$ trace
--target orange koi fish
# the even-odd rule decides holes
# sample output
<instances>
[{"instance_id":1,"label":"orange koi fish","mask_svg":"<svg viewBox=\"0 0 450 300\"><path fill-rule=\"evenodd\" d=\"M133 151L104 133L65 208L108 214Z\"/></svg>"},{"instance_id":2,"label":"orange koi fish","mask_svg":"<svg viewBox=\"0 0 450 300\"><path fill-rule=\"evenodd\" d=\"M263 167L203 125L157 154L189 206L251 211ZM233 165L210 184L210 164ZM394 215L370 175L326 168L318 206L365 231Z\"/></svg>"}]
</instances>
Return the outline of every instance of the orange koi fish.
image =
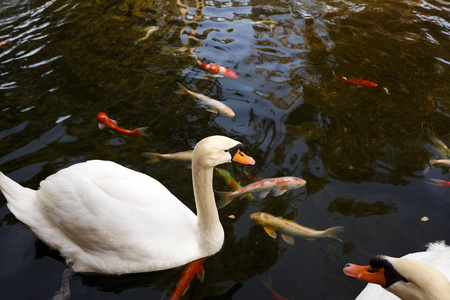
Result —
<instances>
[{"instance_id":1,"label":"orange koi fish","mask_svg":"<svg viewBox=\"0 0 450 300\"><path fill-rule=\"evenodd\" d=\"M192 54L198 63L200 67L206 71L214 73L220 76L223 76L229 78L237 78L238 76L236 73L224 67L214 64L210 64L200 61L198 57L194 54Z\"/></svg>"},{"instance_id":2,"label":"orange koi fish","mask_svg":"<svg viewBox=\"0 0 450 300\"><path fill-rule=\"evenodd\" d=\"M118 126L116 121L111 119L104 112L100 112L96 115L99 121L99 128L101 129L108 128L109 130L113 130L120 133L124 135L137 136L141 136L145 133L142 132L144 131L149 127L143 127L132 130L128 130L120 127Z\"/></svg>"},{"instance_id":3,"label":"orange koi fish","mask_svg":"<svg viewBox=\"0 0 450 300\"><path fill-rule=\"evenodd\" d=\"M367 80L351 78L341 77L341 78L336 75L333 70L333 74L336 81L338 81L353 85L353 86L370 87L375 87L378 85L375 83Z\"/></svg>"},{"instance_id":4,"label":"orange koi fish","mask_svg":"<svg viewBox=\"0 0 450 300\"><path fill-rule=\"evenodd\" d=\"M183 296L188 289L193 278L196 273L198 278L202 283L204 280L205 272L203 266L203 262L207 259L205 258L198 260L191 263L186 266L185 267L182 272L180 278L177 283L175 290L170 300L176 300Z\"/></svg>"}]
</instances>

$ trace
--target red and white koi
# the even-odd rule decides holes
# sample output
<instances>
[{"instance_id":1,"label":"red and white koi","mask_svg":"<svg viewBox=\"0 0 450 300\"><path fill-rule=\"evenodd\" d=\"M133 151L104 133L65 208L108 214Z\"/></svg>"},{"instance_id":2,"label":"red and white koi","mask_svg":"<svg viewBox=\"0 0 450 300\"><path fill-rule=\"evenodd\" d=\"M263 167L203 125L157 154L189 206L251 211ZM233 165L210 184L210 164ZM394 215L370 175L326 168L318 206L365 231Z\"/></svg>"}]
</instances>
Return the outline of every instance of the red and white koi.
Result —
<instances>
[{"instance_id":1,"label":"red and white koi","mask_svg":"<svg viewBox=\"0 0 450 300\"><path fill-rule=\"evenodd\" d=\"M196 60L200 67L206 71L213 73L217 74L216 75L225 77L230 78L237 78L238 76L237 74L229 69L225 68L225 67L210 63L209 64L201 61L199 59L193 52L192 55Z\"/></svg>"},{"instance_id":2,"label":"red and white koi","mask_svg":"<svg viewBox=\"0 0 450 300\"><path fill-rule=\"evenodd\" d=\"M153 163L158 162L162 160L176 160L180 161L191 162L192 158L193 150L189 150L187 151L164 154L149 152L145 152L144 155L150 158L147 162L148 163Z\"/></svg>"},{"instance_id":3,"label":"red and white koi","mask_svg":"<svg viewBox=\"0 0 450 300\"><path fill-rule=\"evenodd\" d=\"M141 136L145 134L143 132L149 127L143 127L132 130L128 130L118 126L116 121L109 118L106 113L102 112L98 112L97 116L99 123L98 125L100 129L102 129L106 128L110 130L112 130L124 135L137 136Z\"/></svg>"},{"instance_id":4,"label":"red and white koi","mask_svg":"<svg viewBox=\"0 0 450 300\"><path fill-rule=\"evenodd\" d=\"M193 278L197 274L198 279L202 282L204 281L205 272L203 266L203 262L207 259L205 258L198 260L193 262L185 266L177 283L173 294L172 295L171 300L176 300L185 294L188 289Z\"/></svg>"},{"instance_id":5,"label":"red and white koi","mask_svg":"<svg viewBox=\"0 0 450 300\"><path fill-rule=\"evenodd\" d=\"M200 101L206 106L208 107L208 111L222 115L230 117L234 117L236 115L235 114L232 109L227 106L221 102L217 100L213 99L209 97L189 90L179 83L178 84L181 89L175 93L182 94L187 94L195 98Z\"/></svg>"},{"instance_id":6,"label":"red and white koi","mask_svg":"<svg viewBox=\"0 0 450 300\"><path fill-rule=\"evenodd\" d=\"M251 219L254 223L263 227L268 235L275 239L277 236L277 232L279 232L284 240L288 243L294 245L294 240L291 236L297 236L313 240L317 238L331 238L342 242L342 240L338 238L337 234L344 231L344 226L338 226L334 227L321 231L317 231L317 230L302 226L291 220L286 219L279 217L275 217L270 214L261 212L251 214Z\"/></svg>"},{"instance_id":7,"label":"red and white koi","mask_svg":"<svg viewBox=\"0 0 450 300\"><path fill-rule=\"evenodd\" d=\"M249 193L258 194L259 198L263 198L267 196L272 191L274 196L279 196L290 190L296 189L301 187L305 185L307 181L297 177L293 177L287 176L285 177L272 178L264 179L260 180L251 184L245 186L233 192L218 192L219 196L218 207L221 208L227 205L235 198L239 198L244 196Z\"/></svg>"},{"instance_id":8,"label":"red and white koi","mask_svg":"<svg viewBox=\"0 0 450 300\"><path fill-rule=\"evenodd\" d=\"M446 181L439 179L431 178L429 183L433 185L440 186L450 186L450 181Z\"/></svg>"},{"instance_id":9,"label":"red and white koi","mask_svg":"<svg viewBox=\"0 0 450 300\"><path fill-rule=\"evenodd\" d=\"M342 82L353 85L353 86L370 87L375 87L378 85L375 83L367 80L351 78L342 77L338 77L332 70L335 80L341 82Z\"/></svg>"}]
</instances>

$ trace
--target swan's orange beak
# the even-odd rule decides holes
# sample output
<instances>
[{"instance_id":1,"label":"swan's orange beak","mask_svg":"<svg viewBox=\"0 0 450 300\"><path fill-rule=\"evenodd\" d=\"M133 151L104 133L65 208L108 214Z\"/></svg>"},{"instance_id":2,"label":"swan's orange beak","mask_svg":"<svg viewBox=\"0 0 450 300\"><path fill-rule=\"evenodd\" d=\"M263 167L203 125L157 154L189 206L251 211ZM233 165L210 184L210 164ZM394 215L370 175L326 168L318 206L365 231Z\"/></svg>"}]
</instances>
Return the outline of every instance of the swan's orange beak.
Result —
<instances>
[{"instance_id":1,"label":"swan's orange beak","mask_svg":"<svg viewBox=\"0 0 450 300\"><path fill-rule=\"evenodd\" d=\"M370 265L366 266L361 266L349 263L347 263L343 269L343 272L348 276L359 280L377 284L384 286L386 285L386 279L384 273L384 269L380 269L371 267Z\"/></svg>"},{"instance_id":2,"label":"swan's orange beak","mask_svg":"<svg viewBox=\"0 0 450 300\"><path fill-rule=\"evenodd\" d=\"M248 165L254 165L255 163L254 159L246 154L240 150L238 150L232 159L233 161Z\"/></svg>"}]
</instances>

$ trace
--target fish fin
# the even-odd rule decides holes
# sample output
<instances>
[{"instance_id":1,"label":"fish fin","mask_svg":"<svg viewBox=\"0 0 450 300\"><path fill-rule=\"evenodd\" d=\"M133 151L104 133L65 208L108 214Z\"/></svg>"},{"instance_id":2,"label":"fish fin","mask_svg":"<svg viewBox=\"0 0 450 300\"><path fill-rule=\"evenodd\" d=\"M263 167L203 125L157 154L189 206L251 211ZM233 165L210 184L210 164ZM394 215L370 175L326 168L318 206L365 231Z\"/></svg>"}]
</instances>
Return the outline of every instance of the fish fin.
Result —
<instances>
[{"instance_id":1,"label":"fish fin","mask_svg":"<svg viewBox=\"0 0 450 300\"><path fill-rule=\"evenodd\" d=\"M142 154L150 159L149 160L145 162L147 163L155 163L161 161L161 159L158 153L146 152Z\"/></svg>"},{"instance_id":2,"label":"fish fin","mask_svg":"<svg viewBox=\"0 0 450 300\"><path fill-rule=\"evenodd\" d=\"M424 170L422 174L423 175L427 174L430 170L431 168L431 167L429 164ZM99 125L100 127L100 124Z\"/></svg>"},{"instance_id":3,"label":"fish fin","mask_svg":"<svg viewBox=\"0 0 450 300\"><path fill-rule=\"evenodd\" d=\"M273 230L267 227L264 227L264 229L269 236L275 239L276 239L277 235L276 231Z\"/></svg>"},{"instance_id":4,"label":"fish fin","mask_svg":"<svg viewBox=\"0 0 450 300\"><path fill-rule=\"evenodd\" d=\"M99 129L105 129L106 127L104 124L100 123L98 125Z\"/></svg>"},{"instance_id":5,"label":"fish fin","mask_svg":"<svg viewBox=\"0 0 450 300\"><path fill-rule=\"evenodd\" d=\"M249 199L250 200L254 198L252 194L250 193L246 195L245 198Z\"/></svg>"},{"instance_id":6,"label":"fish fin","mask_svg":"<svg viewBox=\"0 0 450 300\"><path fill-rule=\"evenodd\" d=\"M265 191L261 192L258 193L257 196L258 199L262 199L264 198L269 194L270 190L269 191Z\"/></svg>"},{"instance_id":7,"label":"fish fin","mask_svg":"<svg viewBox=\"0 0 450 300\"><path fill-rule=\"evenodd\" d=\"M134 129L138 131L141 133L143 134L141 135L144 135L149 136L144 132L150 127L141 127Z\"/></svg>"},{"instance_id":8,"label":"fish fin","mask_svg":"<svg viewBox=\"0 0 450 300\"><path fill-rule=\"evenodd\" d=\"M283 234L281 235L283 239L283 240L289 244L294 245L294 241L295 242L293 237Z\"/></svg>"},{"instance_id":9,"label":"fish fin","mask_svg":"<svg viewBox=\"0 0 450 300\"><path fill-rule=\"evenodd\" d=\"M111 121L112 122L116 125L118 125L118 122L116 120L110 119Z\"/></svg>"},{"instance_id":10,"label":"fish fin","mask_svg":"<svg viewBox=\"0 0 450 300\"><path fill-rule=\"evenodd\" d=\"M206 108L205 110L212 113L219 114L219 111L215 109L210 108Z\"/></svg>"},{"instance_id":11,"label":"fish fin","mask_svg":"<svg viewBox=\"0 0 450 300\"><path fill-rule=\"evenodd\" d=\"M346 227L341 226L337 226L335 227L329 228L325 230L325 233L327 237L338 240L338 241L343 242L342 240L338 238L337 234L343 232L345 228Z\"/></svg>"},{"instance_id":12,"label":"fish fin","mask_svg":"<svg viewBox=\"0 0 450 300\"><path fill-rule=\"evenodd\" d=\"M218 199L217 204L218 209L220 209L228 205L233 200L228 196L232 193L230 192L215 191L218 195Z\"/></svg>"},{"instance_id":13,"label":"fish fin","mask_svg":"<svg viewBox=\"0 0 450 300\"><path fill-rule=\"evenodd\" d=\"M274 196L278 196L282 195L287 192L287 188L280 188L276 190L275 191L273 194Z\"/></svg>"},{"instance_id":14,"label":"fish fin","mask_svg":"<svg viewBox=\"0 0 450 300\"><path fill-rule=\"evenodd\" d=\"M189 289L190 285L191 284L188 284L184 291L183 291L181 295L184 296L188 289Z\"/></svg>"},{"instance_id":15,"label":"fish fin","mask_svg":"<svg viewBox=\"0 0 450 300\"><path fill-rule=\"evenodd\" d=\"M201 283L203 283L205 278L205 271L203 265L202 265L198 268L197 273L197 277Z\"/></svg>"},{"instance_id":16,"label":"fish fin","mask_svg":"<svg viewBox=\"0 0 450 300\"><path fill-rule=\"evenodd\" d=\"M179 94L180 95L187 94L187 90L181 83L177 82L178 86L182 89L180 90L175 91L175 93Z\"/></svg>"},{"instance_id":17,"label":"fish fin","mask_svg":"<svg viewBox=\"0 0 450 300\"><path fill-rule=\"evenodd\" d=\"M445 185L445 181L440 179L430 178L430 182L426 182L432 185L438 186L442 186Z\"/></svg>"}]
</instances>

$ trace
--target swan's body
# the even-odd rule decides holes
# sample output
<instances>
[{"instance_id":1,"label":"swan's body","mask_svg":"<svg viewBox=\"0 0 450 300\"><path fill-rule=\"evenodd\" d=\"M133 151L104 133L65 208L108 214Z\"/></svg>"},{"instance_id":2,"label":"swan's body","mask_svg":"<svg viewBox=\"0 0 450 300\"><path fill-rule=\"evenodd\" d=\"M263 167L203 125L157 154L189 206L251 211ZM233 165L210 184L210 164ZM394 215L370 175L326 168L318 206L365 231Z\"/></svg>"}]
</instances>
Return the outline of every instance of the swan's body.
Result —
<instances>
[{"instance_id":1,"label":"swan's body","mask_svg":"<svg viewBox=\"0 0 450 300\"><path fill-rule=\"evenodd\" d=\"M412 300L416 299L429 300L439 300L450 299L450 246L446 246L444 242L428 243L428 249L424 252L417 252L406 255L401 258L394 258L386 256L377 256L371 259L371 266L364 267L348 264L344 269L344 273L351 277L370 282L362 292L358 295L357 300L372 299L394 300L397 299ZM381 282L377 279L374 276L383 274L385 282ZM373 272L382 265L384 271ZM362 268L366 268L363 273ZM370 271L366 272L368 267Z\"/></svg>"},{"instance_id":2,"label":"swan's body","mask_svg":"<svg viewBox=\"0 0 450 300\"><path fill-rule=\"evenodd\" d=\"M157 180L109 161L94 160L73 165L50 176L41 183L37 191L25 188L0 173L0 187L8 202L8 207L15 216L29 227L48 246L59 251L74 271L112 274L135 273L162 270L180 266L203 257L213 255L221 249L225 235L220 223L213 192L212 179L214 166L231 161L235 152L248 159L242 163L254 164L254 160L238 150L243 145L233 140L219 135L201 140L194 149L192 168L194 193L197 211L197 216L173 195Z\"/></svg>"}]
</instances>

